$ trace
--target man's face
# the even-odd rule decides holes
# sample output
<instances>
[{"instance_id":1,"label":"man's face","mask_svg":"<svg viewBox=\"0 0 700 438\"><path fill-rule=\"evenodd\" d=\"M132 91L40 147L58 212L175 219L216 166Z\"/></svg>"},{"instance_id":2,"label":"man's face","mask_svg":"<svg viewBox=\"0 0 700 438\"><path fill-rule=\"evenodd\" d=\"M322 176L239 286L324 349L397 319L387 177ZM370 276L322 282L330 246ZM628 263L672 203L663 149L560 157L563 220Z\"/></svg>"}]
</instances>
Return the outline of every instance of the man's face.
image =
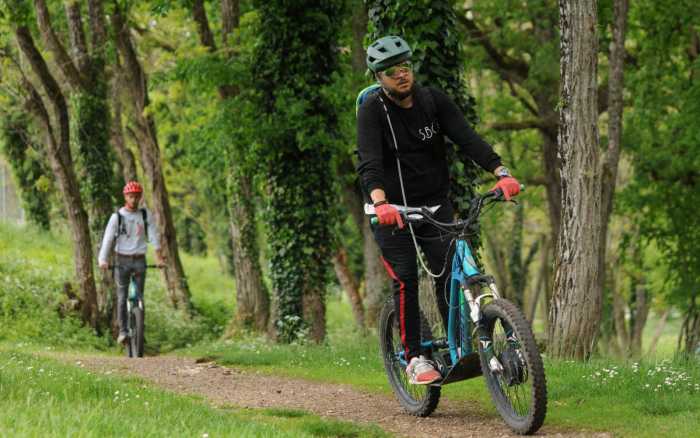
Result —
<instances>
[{"instance_id":1,"label":"man's face","mask_svg":"<svg viewBox=\"0 0 700 438\"><path fill-rule=\"evenodd\" d=\"M405 62L398 64L378 73L378 78L382 86L387 90L395 97L402 99L411 94L414 83L414 77L410 61L405 61Z\"/></svg>"},{"instance_id":2,"label":"man's face","mask_svg":"<svg viewBox=\"0 0 700 438\"><path fill-rule=\"evenodd\" d=\"M126 204L127 208L132 209L136 209L141 198L141 194L137 193L129 193L124 195L125 197Z\"/></svg>"}]
</instances>

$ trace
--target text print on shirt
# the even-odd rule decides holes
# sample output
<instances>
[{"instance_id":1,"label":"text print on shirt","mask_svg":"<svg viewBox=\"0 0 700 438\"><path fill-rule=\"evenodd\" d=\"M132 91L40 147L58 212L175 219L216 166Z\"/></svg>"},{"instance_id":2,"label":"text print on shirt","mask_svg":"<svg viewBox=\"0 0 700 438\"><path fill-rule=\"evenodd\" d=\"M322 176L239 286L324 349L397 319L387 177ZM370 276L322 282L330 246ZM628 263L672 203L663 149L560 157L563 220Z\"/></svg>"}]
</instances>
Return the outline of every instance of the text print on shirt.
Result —
<instances>
[{"instance_id":1,"label":"text print on shirt","mask_svg":"<svg viewBox=\"0 0 700 438\"><path fill-rule=\"evenodd\" d=\"M434 136L440 133L440 127L438 121L434 121L430 126L426 126L418 130L418 133L422 141L430 140Z\"/></svg>"}]
</instances>

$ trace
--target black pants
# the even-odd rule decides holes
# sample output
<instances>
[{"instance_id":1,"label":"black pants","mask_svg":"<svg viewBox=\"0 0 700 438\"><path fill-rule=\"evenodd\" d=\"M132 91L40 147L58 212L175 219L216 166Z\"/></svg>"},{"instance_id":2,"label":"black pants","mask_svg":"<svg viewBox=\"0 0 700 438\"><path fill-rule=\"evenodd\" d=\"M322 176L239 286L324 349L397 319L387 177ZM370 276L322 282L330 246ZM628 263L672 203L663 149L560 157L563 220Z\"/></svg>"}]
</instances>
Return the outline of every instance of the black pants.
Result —
<instances>
[{"instance_id":1,"label":"black pants","mask_svg":"<svg viewBox=\"0 0 700 438\"><path fill-rule=\"evenodd\" d=\"M408 225L401 230L394 227L386 227L376 226L374 230L374 236L381 250L384 265L393 281L393 289L396 314L402 341L408 359L421 354L420 340L420 321L418 287L418 265L416 249ZM450 245L451 237L443 233L432 225L423 223L419 225L413 225L418 244L425 255L425 262L433 274L444 273L438 278L434 279L437 302L445 327L448 319L448 303L446 298L449 294L449 290L445 290L446 282L449 287L453 249ZM440 222L450 222L454 221L454 212L451 204L447 200L434 205L442 205L434 217Z\"/></svg>"},{"instance_id":2,"label":"black pants","mask_svg":"<svg viewBox=\"0 0 700 438\"><path fill-rule=\"evenodd\" d=\"M116 259L117 268L115 272L115 276L117 288L117 316L119 323L120 333L126 333L128 328L127 302L128 296L128 290L132 273L136 281L136 288L137 296L142 299L144 289L146 274L146 261L145 257L136 257L124 256L117 254Z\"/></svg>"}]
</instances>

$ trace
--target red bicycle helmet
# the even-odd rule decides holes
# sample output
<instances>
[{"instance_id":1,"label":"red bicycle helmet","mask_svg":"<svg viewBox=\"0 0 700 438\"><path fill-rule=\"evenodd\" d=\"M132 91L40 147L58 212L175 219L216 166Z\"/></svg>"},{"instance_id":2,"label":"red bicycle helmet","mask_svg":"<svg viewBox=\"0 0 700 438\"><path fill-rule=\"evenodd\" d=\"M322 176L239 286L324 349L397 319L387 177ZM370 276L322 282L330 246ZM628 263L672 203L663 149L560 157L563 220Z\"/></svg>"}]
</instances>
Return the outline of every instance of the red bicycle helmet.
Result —
<instances>
[{"instance_id":1,"label":"red bicycle helmet","mask_svg":"<svg viewBox=\"0 0 700 438\"><path fill-rule=\"evenodd\" d=\"M124 186L123 190L123 194L125 195L131 193L139 193L139 194L143 193L143 189L141 185L138 182L134 181L130 181Z\"/></svg>"}]
</instances>

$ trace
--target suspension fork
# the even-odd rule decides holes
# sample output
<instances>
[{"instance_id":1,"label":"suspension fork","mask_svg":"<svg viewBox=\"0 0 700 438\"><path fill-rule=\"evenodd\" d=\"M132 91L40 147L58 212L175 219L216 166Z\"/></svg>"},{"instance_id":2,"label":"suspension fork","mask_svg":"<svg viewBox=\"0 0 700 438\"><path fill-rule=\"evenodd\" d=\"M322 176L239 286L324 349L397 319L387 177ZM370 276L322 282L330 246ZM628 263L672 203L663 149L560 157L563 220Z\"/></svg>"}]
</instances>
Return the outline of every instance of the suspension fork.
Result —
<instances>
[{"instance_id":1,"label":"suspension fork","mask_svg":"<svg viewBox=\"0 0 700 438\"><path fill-rule=\"evenodd\" d=\"M496 299L500 298L497 288L492 277L483 276L483 278L473 278L462 291L470 310L470 319L474 322L476 335L477 335L482 349L485 353L489 362L493 357L493 349L491 337L483 320L481 310L482 302L485 298L490 297ZM488 288L488 292L480 294L475 297L473 291L477 293L481 291L482 284L486 284ZM507 323L502 322L509 338L512 334L512 329Z\"/></svg>"}]
</instances>

